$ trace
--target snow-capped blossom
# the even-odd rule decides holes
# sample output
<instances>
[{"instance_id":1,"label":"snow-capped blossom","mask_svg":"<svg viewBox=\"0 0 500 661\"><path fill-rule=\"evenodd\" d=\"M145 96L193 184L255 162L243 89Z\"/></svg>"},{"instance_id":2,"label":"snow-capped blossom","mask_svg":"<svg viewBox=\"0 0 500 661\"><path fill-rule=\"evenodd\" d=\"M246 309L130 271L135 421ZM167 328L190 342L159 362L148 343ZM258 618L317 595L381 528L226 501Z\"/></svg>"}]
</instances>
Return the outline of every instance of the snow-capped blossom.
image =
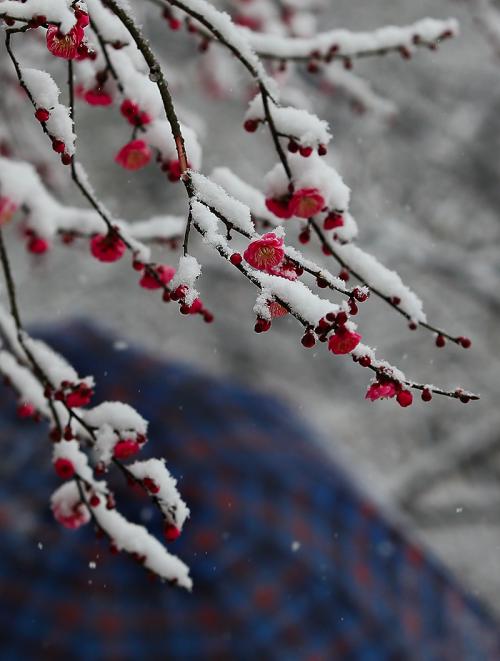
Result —
<instances>
[{"instance_id":1,"label":"snow-capped blossom","mask_svg":"<svg viewBox=\"0 0 500 661\"><path fill-rule=\"evenodd\" d=\"M54 517L58 523L69 529L77 529L89 522L90 518L90 514L86 506L82 503L76 505L69 511L61 505L53 505L52 510Z\"/></svg>"},{"instance_id":2,"label":"snow-capped blossom","mask_svg":"<svg viewBox=\"0 0 500 661\"><path fill-rule=\"evenodd\" d=\"M123 439L118 441L114 447L113 452L114 456L118 459L125 459L135 455L140 451L140 445L137 440L131 439Z\"/></svg>"},{"instance_id":3,"label":"snow-capped blossom","mask_svg":"<svg viewBox=\"0 0 500 661\"><path fill-rule=\"evenodd\" d=\"M64 394L64 399L67 405L71 408L86 406L89 404L94 393L92 389L88 384L82 382L74 386L70 386L67 388L70 392Z\"/></svg>"},{"instance_id":4,"label":"snow-capped blossom","mask_svg":"<svg viewBox=\"0 0 500 661\"><path fill-rule=\"evenodd\" d=\"M374 401L381 399L391 398L396 395L397 391L395 384L392 382L383 383L375 382L369 387L367 392L365 398Z\"/></svg>"},{"instance_id":5,"label":"snow-capped blossom","mask_svg":"<svg viewBox=\"0 0 500 661\"><path fill-rule=\"evenodd\" d=\"M140 286L145 289L154 290L161 288L162 284L166 285L172 280L176 272L176 271L173 267L166 265L158 265L153 268L156 276L149 270L145 270L139 282Z\"/></svg>"},{"instance_id":6,"label":"snow-capped blossom","mask_svg":"<svg viewBox=\"0 0 500 661\"><path fill-rule=\"evenodd\" d=\"M260 238L251 242L248 246L243 255L244 259L253 267L261 271L271 272L280 265L284 257L283 238L277 236L273 233L267 233Z\"/></svg>"},{"instance_id":7,"label":"snow-capped blossom","mask_svg":"<svg viewBox=\"0 0 500 661\"><path fill-rule=\"evenodd\" d=\"M16 211L18 207L16 203L8 197L0 196L0 227L10 221Z\"/></svg>"},{"instance_id":8,"label":"snow-capped blossom","mask_svg":"<svg viewBox=\"0 0 500 661\"><path fill-rule=\"evenodd\" d=\"M69 108L59 102L60 91L54 80L47 72L37 69L21 67L22 79L31 96L36 107L37 120L44 122L44 128L52 142L52 147L56 153L61 154L61 161L67 165L71 161L70 157L74 154L76 136Z\"/></svg>"},{"instance_id":9,"label":"snow-capped blossom","mask_svg":"<svg viewBox=\"0 0 500 661\"><path fill-rule=\"evenodd\" d=\"M292 107L283 107L270 104L270 110L276 129L281 135L294 136L294 144L308 150L304 152L310 155L313 150L321 146L323 150L331 139L331 134L327 122L306 110ZM250 103L249 108L245 116L245 126L246 130L257 128L259 122L267 121L267 114L264 107L262 97L259 93Z\"/></svg>"},{"instance_id":10,"label":"snow-capped blossom","mask_svg":"<svg viewBox=\"0 0 500 661\"><path fill-rule=\"evenodd\" d=\"M124 242L116 232L109 232L105 235L98 234L91 238L90 245L91 252L94 257L100 261L109 263L117 261L123 256L126 250L126 246Z\"/></svg>"},{"instance_id":11,"label":"snow-capped blossom","mask_svg":"<svg viewBox=\"0 0 500 661\"><path fill-rule=\"evenodd\" d=\"M135 171L140 169L147 165L151 159L151 150L144 140L137 139L139 140L134 140L125 145L118 153L115 158L115 161L124 168L131 171Z\"/></svg>"},{"instance_id":12,"label":"snow-capped blossom","mask_svg":"<svg viewBox=\"0 0 500 661\"><path fill-rule=\"evenodd\" d=\"M323 226L325 230L330 230L339 228L344 226L344 218L343 214L334 211L329 213L324 220Z\"/></svg>"},{"instance_id":13,"label":"snow-capped blossom","mask_svg":"<svg viewBox=\"0 0 500 661\"><path fill-rule=\"evenodd\" d=\"M293 216L290 207L290 197L291 196L287 195L279 198L266 198L265 202L267 209L277 217L281 219L289 219Z\"/></svg>"},{"instance_id":14,"label":"snow-capped blossom","mask_svg":"<svg viewBox=\"0 0 500 661\"><path fill-rule=\"evenodd\" d=\"M354 350L362 338L362 336L354 331L350 331L346 329L338 328L333 335L330 336L328 342L328 347L331 352L337 355L342 355L347 354Z\"/></svg>"},{"instance_id":15,"label":"snow-capped blossom","mask_svg":"<svg viewBox=\"0 0 500 661\"><path fill-rule=\"evenodd\" d=\"M71 529L76 529L89 522L91 517L87 507L82 503L77 485L73 482L68 482L60 486L53 494L51 498L51 509L56 520L65 527Z\"/></svg>"},{"instance_id":16,"label":"snow-capped blossom","mask_svg":"<svg viewBox=\"0 0 500 661\"><path fill-rule=\"evenodd\" d=\"M170 473L165 464L165 460L153 459L148 459L144 461L138 461L128 466L130 473L138 480L152 493L154 493L167 522L174 525L180 533L190 513L189 509L183 500L177 488L177 481Z\"/></svg>"},{"instance_id":17,"label":"snow-capped blossom","mask_svg":"<svg viewBox=\"0 0 500 661\"><path fill-rule=\"evenodd\" d=\"M149 124L152 120L151 116L146 112L141 110L138 104L133 102L129 99L125 99L121 105L120 110L121 114L128 120L128 122L134 126L139 126Z\"/></svg>"},{"instance_id":18,"label":"snow-capped blossom","mask_svg":"<svg viewBox=\"0 0 500 661\"><path fill-rule=\"evenodd\" d=\"M325 199L317 189L312 188L308 189L301 189L295 192L292 196L289 203L289 210L293 216L306 219L310 218L320 212L325 207Z\"/></svg>"},{"instance_id":19,"label":"snow-capped blossom","mask_svg":"<svg viewBox=\"0 0 500 661\"><path fill-rule=\"evenodd\" d=\"M173 581L178 585L190 590L192 585L187 566L175 556L169 554L165 547L142 526L129 522L118 512L114 509L99 506L93 511L98 524L110 538L116 548L143 558L143 563L145 567L166 580Z\"/></svg>"},{"instance_id":20,"label":"snow-capped blossom","mask_svg":"<svg viewBox=\"0 0 500 661\"><path fill-rule=\"evenodd\" d=\"M85 35L83 27L77 24L66 34L62 33L58 26L52 25L48 27L46 36L47 48L54 56L69 60L76 59L78 52L78 48L82 42Z\"/></svg>"},{"instance_id":21,"label":"snow-capped blossom","mask_svg":"<svg viewBox=\"0 0 500 661\"><path fill-rule=\"evenodd\" d=\"M145 435L147 432L147 421L132 407L122 402L112 401L106 401L91 409L80 412L86 423L94 427L100 427L107 424L117 431L123 431L122 437L130 437L129 431L133 430L136 434Z\"/></svg>"},{"instance_id":22,"label":"snow-capped blossom","mask_svg":"<svg viewBox=\"0 0 500 661\"><path fill-rule=\"evenodd\" d=\"M90 105L95 106L110 106L113 102L113 98L107 91L100 87L96 87L86 91L83 93L83 97L86 102Z\"/></svg>"},{"instance_id":23,"label":"snow-capped blossom","mask_svg":"<svg viewBox=\"0 0 500 661\"><path fill-rule=\"evenodd\" d=\"M305 159L302 155L291 153L288 157L288 163L294 185L296 190L306 189L315 189L319 191L324 199L324 206L330 209L343 211L349 208L350 190L338 172L315 152ZM265 177L266 197L272 199L280 199L289 195L289 177L282 164L278 162Z\"/></svg>"},{"instance_id":24,"label":"snow-capped blossom","mask_svg":"<svg viewBox=\"0 0 500 661\"><path fill-rule=\"evenodd\" d=\"M65 480L69 479L73 477L75 473L75 468L72 461L68 459L63 457L58 457L54 462L54 469L58 477Z\"/></svg>"}]
</instances>

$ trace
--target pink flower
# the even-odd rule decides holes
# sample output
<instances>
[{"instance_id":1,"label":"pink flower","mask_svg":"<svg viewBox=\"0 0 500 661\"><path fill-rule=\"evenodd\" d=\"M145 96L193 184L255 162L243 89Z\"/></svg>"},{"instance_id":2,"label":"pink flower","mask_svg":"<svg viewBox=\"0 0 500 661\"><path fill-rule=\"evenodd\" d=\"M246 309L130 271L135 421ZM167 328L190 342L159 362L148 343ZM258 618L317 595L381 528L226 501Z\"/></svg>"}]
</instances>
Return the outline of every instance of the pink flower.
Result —
<instances>
[{"instance_id":1,"label":"pink flower","mask_svg":"<svg viewBox=\"0 0 500 661\"><path fill-rule=\"evenodd\" d=\"M59 477L62 479L69 479L73 477L75 473L75 469L73 463L68 459L61 457L54 462L54 468L57 475Z\"/></svg>"},{"instance_id":2,"label":"pink flower","mask_svg":"<svg viewBox=\"0 0 500 661\"><path fill-rule=\"evenodd\" d=\"M69 529L76 529L89 522L91 517L86 507L81 503L76 505L71 509L69 510L61 504L53 504L51 509L56 520L65 527Z\"/></svg>"},{"instance_id":3,"label":"pink flower","mask_svg":"<svg viewBox=\"0 0 500 661\"><path fill-rule=\"evenodd\" d=\"M0 196L0 227L10 221L12 217L18 208L17 204L13 202L9 197Z\"/></svg>"},{"instance_id":4,"label":"pink flower","mask_svg":"<svg viewBox=\"0 0 500 661\"><path fill-rule=\"evenodd\" d=\"M282 198L267 198L265 202L267 209L279 218L283 219L287 219L291 218L292 214L289 207L289 197L284 197Z\"/></svg>"},{"instance_id":5,"label":"pink flower","mask_svg":"<svg viewBox=\"0 0 500 661\"><path fill-rule=\"evenodd\" d=\"M52 25L48 27L46 36L47 48L54 56L69 60L75 59L78 53L78 49L84 38L84 28L77 23L65 36L56 25Z\"/></svg>"},{"instance_id":6,"label":"pink flower","mask_svg":"<svg viewBox=\"0 0 500 661\"><path fill-rule=\"evenodd\" d=\"M91 252L94 257L100 261L110 263L119 260L124 254L126 250L126 246L122 239L114 232L109 232L105 235L96 235L91 238L90 245Z\"/></svg>"},{"instance_id":7,"label":"pink flower","mask_svg":"<svg viewBox=\"0 0 500 661\"><path fill-rule=\"evenodd\" d=\"M244 259L254 268L265 271L269 273L283 261L284 256L283 243L283 239L278 237L273 233L267 233L260 238L251 242L248 246L243 255Z\"/></svg>"},{"instance_id":8,"label":"pink flower","mask_svg":"<svg viewBox=\"0 0 500 661\"><path fill-rule=\"evenodd\" d=\"M292 197L289 204L289 208L291 215L306 219L310 218L319 212L325 207L325 199L317 189L312 188L310 189L301 189L295 192Z\"/></svg>"},{"instance_id":9,"label":"pink flower","mask_svg":"<svg viewBox=\"0 0 500 661\"><path fill-rule=\"evenodd\" d=\"M114 456L118 459L125 459L138 453L140 449L139 443L135 440L129 439L121 440L115 445L113 450Z\"/></svg>"},{"instance_id":10,"label":"pink flower","mask_svg":"<svg viewBox=\"0 0 500 661\"><path fill-rule=\"evenodd\" d=\"M337 329L335 334L331 335L328 341L328 347L331 352L337 355L342 355L347 354L353 351L359 343L362 338L361 335L353 331Z\"/></svg>"},{"instance_id":11,"label":"pink flower","mask_svg":"<svg viewBox=\"0 0 500 661\"><path fill-rule=\"evenodd\" d=\"M110 94L103 89L98 87L86 91L83 95L84 100L90 105L95 106L108 106L112 104L113 100Z\"/></svg>"},{"instance_id":12,"label":"pink flower","mask_svg":"<svg viewBox=\"0 0 500 661\"><path fill-rule=\"evenodd\" d=\"M373 401L381 399L391 398L395 396L397 391L394 382L381 383L375 382L369 387L367 392L365 398Z\"/></svg>"},{"instance_id":13,"label":"pink flower","mask_svg":"<svg viewBox=\"0 0 500 661\"><path fill-rule=\"evenodd\" d=\"M151 156L151 150L144 140L133 140L122 148L115 157L115 161L124 168L128 170L135 171L140 169L149 163Z\"/></svg>"},{"instance_id":14,"label":"pink flower","mask_svg":"<svg viewBox=\"0 0 500 661\"><path fill-rule=\"evenodd\" d=\"M173 267L166 265L159 265L154 268L157 278L150 271L146 269L138 284L143 288L153 290L161 288L162 284L168 284L173 278L176 272Z\"/></svg>"}]
</instances>

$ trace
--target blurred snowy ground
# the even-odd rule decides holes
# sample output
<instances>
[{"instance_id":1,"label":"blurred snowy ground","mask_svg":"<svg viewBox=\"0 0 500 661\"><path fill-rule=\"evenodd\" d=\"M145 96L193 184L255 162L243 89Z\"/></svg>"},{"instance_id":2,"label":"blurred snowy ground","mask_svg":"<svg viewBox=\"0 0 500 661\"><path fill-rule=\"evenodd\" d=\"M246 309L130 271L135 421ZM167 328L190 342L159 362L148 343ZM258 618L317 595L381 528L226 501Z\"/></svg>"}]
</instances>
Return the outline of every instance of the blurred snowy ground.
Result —
<instances>
[{"instance_id":1,"label":"blurred snowy ground","mask_svg":"<svg viewBox=\"0 0 500 661\"><path fill-rule=\"evenodd\" d=\"M353 210L361 229L360 243L397 270L424 300L429 319L452 332L472 336L473 348L467 352L454 346L438 351L429 333L407 331L404 320L374 297L362 307L360 321L366 341L416 379L451 387L460 385L483 394L480 403L466 405L436 397L429 406L418 401L406 411L391 402L371 404L364 401L367 373L346 360L332 358L322 346L312 353L301 348L298 325L287 319L276 321L271 332L257 337L253 331L254 292L225 265L198 248L207 264L200 287L207 304L217 315L212 326L179 316L176 305L164 306L156 295L140 290L129 264L99 265L78 248L58 249L46 260L32 260L18 243L11 242L23 313L28 322L56 322L75 315L94 318L126 341L140 342L172 359L185 361L279 395L291 402L317 428L334 460L343 464L370 494L411 524L417 535L453 569L470 590L500 613L500 446L499 374L500 262L500 164L498 158L500 135L500 64L461 3L402 0L335 0L334 9L326 12L324 26L369 29L388 23L405 24L426 16L444 18L453 15L461 20L462 37L445 44L438 53L420 51L410 63L396 56L356 63L355 71L369 78L380 93L395 101L401 112L391 128L368 116L356 117L341 96L317 96L314 80L305 78L302 89L314 100L318 114L333 123L334 159L353 192ZM264 132L252 136L241 130L242 103L210 99L195 91L198 53L166 29L161 32L167 73L174 68L176 99L185 110L199 116L204 129L204 172L224 163L256 185L274 158ZM98 109L89 114L81 108L86 124L78 146L93 184L113 211L133 220L164 210L184 212L182 188L164 182L154 167L132 177L115 167L112 156L128 137L125 125L115 128L111 111ZM150 19L144 26L158 37L157 21Z\"/></svg>"}]
</instances>

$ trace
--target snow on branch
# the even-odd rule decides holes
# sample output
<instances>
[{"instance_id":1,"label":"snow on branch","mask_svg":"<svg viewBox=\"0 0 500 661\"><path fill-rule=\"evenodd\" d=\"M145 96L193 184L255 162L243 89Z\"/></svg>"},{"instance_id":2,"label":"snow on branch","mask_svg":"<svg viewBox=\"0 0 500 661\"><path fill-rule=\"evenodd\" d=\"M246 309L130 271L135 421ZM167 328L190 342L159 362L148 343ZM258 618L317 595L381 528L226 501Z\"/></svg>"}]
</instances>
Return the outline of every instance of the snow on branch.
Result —
<instances>
[{"instance_id":1,"label":"snow on branch","mask_svg":"<svg viewBox=\"0 0 500 661\"><path fill-rule=\"evenodd\" d=\"M72 383L60 379L76 378L76 372L63 358L44 343L29 336L14 318L2 311L0 317L0 336L7 348L0 350L0 372L19 397L18 413L20 417L47 418L51 424L52 460L56 475L65 482L53 493L51 500L52 510L57 521L66 528L74 529L93 521L99 530L108 536L113 549L129 552L147 568L161 578L188 589L192 586L187 567L177 558L171 555L144 527L131 523L117 511L113 494L105 482L96 478L97 470L101 475L108 465L116 465L128 478L139 482L161 512L165 522L165 536L168 542L179 536L189 511L177 490L176 483L161 461L153 459L127 466L123 461L138 454L146 441L147 421L129 405L119 402L105 402L91 409L84 409L93 394L91 390L74 389ZM98 464L92 467L85 449L89 447L94 450ZM103 441L105 437L113 439L105 449L109 454L104 462ZM10 267L5 258L1 261L7 273ZM11 288L9 295L13 306L15 293ZM143 465L148 468L149 477L139 468ZM94 382L91 377L86 380L87 385Z\"/></svg>"},{"instance_id":2,"label":"snow on branch","mask_svg":"<svg viewBox=\"0 0 500 661\"><path fill-rule=\"evenodd\" d=\"M17 398L19 416L48 420L54 470L63 483L52 496L52 511L62 525L74 529L91 522L109 541L113 551L125 551L161 578L190 589L189 569L144 528L128 521L117 511L114 496L102 476L115 469L148 495L164 520L164 536L170 542L178 538L189 512L163 459L136 460L147 441L147 421L125 402L103 402L92 406L94 378L79 376L70 364L44 343L29 336L23 327L15 279L3 233L21 217L30 252L42 255L57 234L68 244L78 237L88 241L91 255L101 262L114 263L128 253L142 289L160 293L162 302L177 302L182 315L200 315L207 323L214 320L195 288L203 286L203 265L197 250L201 241L255 288L255 332L264 334L288 314L301 326L300 344L307 350L322 342L332 357L345 356L374 375L366 393L367 400L394 399L404 408L412 403L415 390L427 403L435 394L467 402L479 397L461 388L448 390L414 381L395 366L377 357L373 349L361 341L369 331L355 321L361 304L373 293L403 315L415 329L418 325L434 333L439 347L448 339L468 349L471 340L446 333L427 323L420 299L395 274L353 243L359 230L349 210L351 190L328 158L331 128L311 110L280 103L277 81L259 59L308 61L310 70L324 65L327 82L341 86L362 105L389 115L389 110L360 79L327 64L338 59L349 69L353 58L397 52L407 59L417 47L436 48L440 41L458 34L457 22L427 19L405 27L387 27L361 34L342 29L318 34L314 28L314 1L296 6L288 25L274 9L267 16L277 30L257 33L242 26L244 16L231 17L204 0L154 0L173 31L181 28L180 17L186 15L188 34L201 39L202 52L212 39L221 43L251 75L257 92L246 111L241 109L243 127L257 139L264 134L275 151L275 162L266 175L260 162L253 164L264 192L244 181L225 166L214 169L211 179L202 173L202 145L197 133L179 118L165 70L127 4L121 0L90 0L86 3L67 0L2 1L0 15L5 24L6 59L32 106L42 139L45 134L89 207L81 209L60 203L31 166L0 155L0 257L10 312L0 311L0 371ZM94 191L84 167L77 157L76 140L80 127L80 101L91 107L110 106L130 133L115 157L115 165L131 175L155 162L162 186L179 182L186 192L185 216L158 215L136 223L115 219ZM26 34L35 30L45 38L45 56L66 61L67 74L57 84L51 73L19 64ZM184 235L177 268L155 260L155 243L168 243L174 250ZM285 241L297 227L301 250ZM341 267L337 277L328 267L333 262ZM282 77L284 87L294 79ZM352 276L359 284L347 285Z\"/></svg>"},{"instance_id":3,"label":"snow on branch","mask_svg":"<svg viewBox=\"0 0 500 661\"><path fill-rule=\"evenodd\" d=\"M69 0L25 0L22 3L17 0L3 0L0 4L0 18L7 17L16 21L26 22L30 21L35 17L44 17L46 22L59 26L63 33L67 33L75 26L75 14L72 8L75 5L85 11L86 6L85 2L74 3Z\"/></svg>"},{"instance_id":4,"label":"snow on branch","mask_svg":"<svg viewBox=\"0 0 500 661\"><path fill-rule=\"evenodd\" d=\"M9 219L18 211L23 214L28 241L27 246L32 252L35 247L40 252L43 246L47 250L50 242L57 234L67 243L71 243L74 238L89 238L102 232L103 226L102 218L95 210L73 207L61 203L48 191L35 170L30 164L0 157L0 202L3 206L5 217L9 208ZM143 244L176 241L182 234L185 222L183 218L176 216L159 216L149 219L130 223L123 220L115 220L117 227L126 235L135 241L143 254L149 256L149 249Z\"/></svg>"},{"instance_id":5,"label":"snow on branch","mask_svg":"<svg viewBox=\"0 0 500 661\"><path fill-rule=\"evenodd\" d=\"M352 32L348 30L337 30L316 34L310 38L294 38L263 34L245 30L248 41L261 58L287 60L309 60L310 58L329 61L333 59L362 57L381 55L393 51L403 51L410 54L418 47L423 46L432 47L444 39L457 36L460 27L455 19L441 20L426 18L411 25L402 27L388 26L369 32Z\"/></svg>"},{"instance_id":6,"label":"snow on branch","mask_svg":"<svg viewBox=\"0 0 500 661\"><path fill-rule=\"evenodd\" d=\"M384 97L377 93L372 87L370 83L360 76L333 63L334 64L322 68L322 87L324 90L325 85L330 86L333 91L339 90L349 99L354 110L361 114L368 112L373 114L384 120L391 120L397 115L398 111L396 104L391 100Z\"/></svg>"}]
</instances>

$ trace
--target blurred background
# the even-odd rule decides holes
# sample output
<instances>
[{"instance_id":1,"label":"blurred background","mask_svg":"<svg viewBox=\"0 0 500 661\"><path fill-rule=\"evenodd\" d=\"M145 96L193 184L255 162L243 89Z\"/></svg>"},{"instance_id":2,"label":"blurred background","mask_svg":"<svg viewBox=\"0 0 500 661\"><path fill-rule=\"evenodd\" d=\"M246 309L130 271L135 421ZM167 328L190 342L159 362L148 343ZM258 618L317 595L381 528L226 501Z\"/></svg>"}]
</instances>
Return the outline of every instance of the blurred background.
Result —
<instances>
[{"instance_id":1,"label":"blurred background","mask_svg":"<svg viewBox=\"0 0 500 661\"><path fill-rule=\"evenodd\" d=\"M360 227L359 243L396 271L422 297L430 321L454 334L471 336L474 345L468 352L451 345L437 350L433 335L423 330L410 333L403 318L373 296L362 308L359 320L366 342L416 380L452 388L459 385L482 394L482 401L465 405L441 397L403 410L392 402L365 402L366 374L348 360L334 360L322 347L308 352L300 346L300 329L292 319L277 320L268 334L253 333L255 292L193 238L192 249L205 266L198 288L217 320L211 326L179 315L177 306L164 306L156 295L140 290L129 264L102 265L91 259L83 246L57 247L42 259L28 255L13 230L8 237L19 287L20 303L27 323L61 322L71 317L90 318L112 331L123 343L140 343L162 356L184 361L212 374L231 377L288 401L317 431L328 453L351 474L361 488L402 522L456 574L468 589L500 615L500 499L499 322L500 165L497 157L500 137L500 59L475 21L467 3L400 0L335 0L320 10L321 28L373 29L386 24L405 25L427 16L459 19L462 33L435 52L422 49L409 62L396 55L356 62L354 70L398 110L395 116L368 110L363 115L353 111L351 100L339 89L328 93L320 90L321 76L313 76L299 66L289 81L296 103L311 107L332 126L334 136L331 157L352 190L352 211ZM224 164L258 188L275 159L264 130L251 135L242 130L249 80L228 58L223 66L220 53L198 54L195 41L160 24L154 11L143 15L144 28L161 54L181 115L199 130L204 151L203 172ZM128 129L112 109L87 109L80 103L79 156L103 202L118 216L132 220L160 213L184 213L185 203L182 187L166 182L154 165L133 176L114 165L113 156L129 138ZM32 112L26 107L26 115L14 128L19 156L33 156ZM228 89L218 91L200 82L204 69L225 74ZM65 179L53 182L65 201L85 205ZM178 255L167 250L157 258L175 265ZM328 266L328 259L317 252L317 260Z\"/></svg>"}]
</instances>

